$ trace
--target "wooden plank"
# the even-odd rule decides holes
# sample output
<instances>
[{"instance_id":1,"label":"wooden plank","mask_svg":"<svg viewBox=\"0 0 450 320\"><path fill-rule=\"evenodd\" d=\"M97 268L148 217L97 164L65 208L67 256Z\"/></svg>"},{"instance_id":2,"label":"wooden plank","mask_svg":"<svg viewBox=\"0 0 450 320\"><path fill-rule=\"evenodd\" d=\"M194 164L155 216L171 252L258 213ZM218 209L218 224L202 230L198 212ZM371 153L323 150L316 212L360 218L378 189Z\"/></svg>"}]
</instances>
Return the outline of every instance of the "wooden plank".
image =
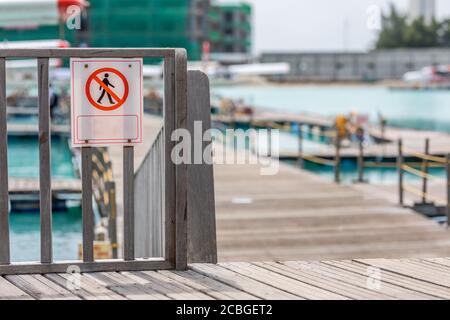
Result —
<instances>
[{"instance_id":1,"label":"wooden plank","mask_svg":"<svg viewBox=\"0 0 450 320\"><path fill-rule=\"evenodd\" d=\"M0 300L32 300L33 298L7 280L2 277L0 277Z\"/></svg>"},{"instance_id":2,"label":"wooden plank","mask_svg":"<svg viewBox=\"0 0 450 320\"><path fill-rule=\"evenodd\" d=\"M66 273L62 273L60 274L49 274L45 275L46 278L52 281L58 285L65 288L75 295L85 300L125 300L124 297L110 290L91 277L89 277L84 274L78 274L80 287L78 288L74 287L70 289L67 285L71 275Z\"/></svg>"},{"instance_id":3,"label":"wooden plank","mask_svg":"<svg viewBox=\"0 0 450 320\"><path fill-rule=\"evenodd\" d=\"M135 259L135 244L134 239L135 235L134 233L135 229L134 202L134 146L124 146L123 151L123 185L124 207L124 260L130 261Z\"/></svg>"},{"instance_id":4,"label":"wooden plank","mask_svg":"<svg viewBox=\"0 0 450 320\"><path fill-rule=\"evenodd\" d=\"M387 297L399 299L418 300L428 299L427 300L437 299L436 297L405 288L393 285L382 280L380 288L368 288L368 278L367 273L364 275L356 273L318 262L306 262L290 261L276 264L291 269L293 269L302 274L307 273L316 273L321 275L327 282L329 278L337 280L342 283L347 284L353 287L362 288L365 292L369 292L370 299L385 299ZM362 299L368 295L361 295L358 299ZM350 292L354 295L354 289Z\"/></svg>"},{"instance_id":5,"label":"wooden plank","mask_svg":"<svg viewBox=\"0 0 450 320\"><path fill-rule=\"evenodd\" d=\"M34 298L40 300L80 300L80 298L74 295L69 291L47 279L41 275L15 275L13 276L6 276L7 280Z\"/></svg>"},{"instance_id":6,"label":"wooden plank","mask_svg":"<svg viewBox=\"0 0 450 320\"><path fill-rule=\"evenodd\" d=\"M185 270L187 267L187 164L181 163L176 165L175 171L176 175L176 223L175 227L176 237L176 255L175 268L178 270ZM175 54L175 129L186 129L187 125L187 53L185 49L176 49ZM166 157L166 163L168 160Z\"/></svg>"},{"instance_id":7,"label":"wooden plank","mask_svg":"<svg viewBox=\"0 0 450 320\"><path fill-rule=\"evenodd\" d=\"M286 299L302 300L305 299L261 282L224 268L218 265L202 264L193 264L189 267L196 272L213 279L226 284L239 290L262 299L268 300L273 299L281 300Z\"/></svg>"},{"instance_id":8,"label":"wooden plank","mask_svg":"<svg viewBox=\"0 0 450 320\"><path fill-rule=\"evenodd\" d=\"M0 57L0 264L10 264L10 253L9 218L9 206L8 183L8 170L7 147L7 126L6 103L6 63L5 58Z\"/></svg>"},{"instance_id":9,"label":"wooden plank","mask_svg":"<svg viewBox=\"0 0 450 320\"><path fill-rule=\"evenodd\" d=\"M173 299L180 300L213 300L214 298L207 294L198 291L184 284L167 277L164 275L155 271L143 271L141 272L123 272L123 274L134 279L139 279L144 280L143 284L149 286L155 290Z\"/></svg>"},{"instance_id":10,"label":"wooden plank","mask_svg":"<svg viewBox=\"0 0 450 320\"><path fill-rule=\"evenodd\" d=\"M145 285L119 273L115 272L106 272L102 273L98 273L88 274L87 276L92 278L100 284L106 287L110 290L130 300L170 300L170 298L156 291L150 287Z\"/></svg>"},{"instance_id":11,"label":"wooden plank","mask_svg":"<svg viewBox=\"0 0 450 320\"><path fill-rule=\"evenodd\" d=\"M268 285L290 293L305 299L312 300L332 299L335 300L348 300L349 298L343 295L306 283L306 282L293 279L281 274L258 266L250 263L222 263L219 265L232 271Z\"/></svg>"},{"instance_id":12,"label":"wooden plank","mask_svg":"<svg viewBox=\"0 0 450 320\"><path fill-rule=\"evenodd\" d=\"M275 262L267 262L263 263L253 263L262 268L264 268L272 272L277 273L289 278L300 281L319 288L353 299L367 300L382 299L393 299L394 297L385 294L370 290L365 286L357 286L333 277L325 272L321 272L313 265L307 268L296 269L286 265Z\"/></svg>"},{"instance_id":13,"label":"wooden plank","mask_svg":"<svg viewBox=\"0 0 450 320\"><path fill-rule=\"evenodd\" d=\"M156 58L163 57L173 57L176 49L170 48L91 48L56 48L52 49L0 49L0 57L15 58L70 58L74 57L81 58L125 58L148 57L152 57Z\"/></svg>"},{"instance_id":14,"label":"wooden plank","mask_svg":"<svg viewBox=\"0 0 450 320\"><path fill-rule=\"evenodd\" d=\"M51 264L29 263L18 263L7 265L0 265L0 275L31 274L36 273L40 274L51 273L64 273L69 267L74 266L79 267L82 273L108 271L122 271L159 270L171 269L173 264L160 258L150 258L152 259L130 261L114 260L104 260L87 263L83 263L78 261L68 262L56 262Z\"/></svg>"},{"instance_id":15,"label":"wooden plank","mask_svg":"<svg viewBox=\"0 0 450 320\"><path fill-rule=\"evenodd\" d=\"M209 80L206 74L199 71L188 71L188 129L193 140L193 164L188 166L187 176L188 182L187 196L188 198L187 206L188 218L187 224L188 244L188 263L217 263L216 225L215 212L214 185L214 176L212 163L212 159L203 159L204 152L212 142L210 136L208 141L203 140L205 131L211 129ZM200 123L201 130L194 130L194 122ZM208 165L207 160L211 160Z\"/></svg>"},{"instance_id":16,"label":"wooden plank","mask_svg":"<svg viewBox=\"0 0 450 320\"><path fill-rule=\"evenodd\" d=\"M93 247L94 235L94 217L92 205L92 147L82 147L81 153L82 163L82 207L83 229L83 262L94 262L94 251Z\"/></svg>"},{"instance_id":17,"label":"wooden plank","mask_svg":"<svg viewBox=\"0 0 450 320\"><path fill-rule=\"evenodd\" d=\"M39 117L39 158L40 198L41 241L41 263L50 263L53 261L52 250L52 203L51 180L51 141L50 122L49 83L49 58L38 58L38 73Z\"/></svg>"},{"instance_id":18,"label":"wooden plank","mask_svg":"<svg viewBox=\"0 0 450 320\"><path fill-rule=\"evenodd\" d=\"M175 265L176 257L176 229L175 225L176 221L176 191L175 187L176 183L175 165L173 161L169 161L175 143L171 138L172 133L175 129L175 58L166 58L164 61L164 108L163 112L164 122L164 169L164 201L165 223L165 238L164 251L165 257Z\"/></svg>"},{"instance_id":19,"label":"wooden plank","mask_svg":"<svg viewBox=\"0 0 450 320\"><path fill-rule=\"evenodd\" d=\"M176 281L184 284L194 289L198 290L211 296L217 299L227 300L231 299L244 300L254 300L259 299L254 296L218 281L190 270L186 271L170 271L164 270L158 272Z\"/></svg>"},{"instance_id":20,"label":"wooden plank","mask_svg":"<svg viewBox=\"0 0 450 320\"><path fill-rule=\"evenodd\" d=\"M443 299L450 299L450 291L446 288L445 288L416 279L403 275L402 275L385 270L383 270L381 275L383 283L386 283L413 291ZM368 272L367 265L362 264L350 261L325 261L324 264L333 266L342 269L368 277Z\"/></svg>"},{"instance_id":21,"label":"wooden plank","mask_svg":"<svg viewBox=\"0 0 450 320\"><path fill-rule=\"evenodd\" d=\"M419 266L411 264L405 260L372 259L368 259L360 260L358 259L354 261L364 264L364 265L377 267L383 270L386 270L409 277L419 280L424 281L445 287L450 288L450 278L448 277L448 273L435 270L432 272L430 272L430 268L426 266Z\"/></svg>"}]
</instances>

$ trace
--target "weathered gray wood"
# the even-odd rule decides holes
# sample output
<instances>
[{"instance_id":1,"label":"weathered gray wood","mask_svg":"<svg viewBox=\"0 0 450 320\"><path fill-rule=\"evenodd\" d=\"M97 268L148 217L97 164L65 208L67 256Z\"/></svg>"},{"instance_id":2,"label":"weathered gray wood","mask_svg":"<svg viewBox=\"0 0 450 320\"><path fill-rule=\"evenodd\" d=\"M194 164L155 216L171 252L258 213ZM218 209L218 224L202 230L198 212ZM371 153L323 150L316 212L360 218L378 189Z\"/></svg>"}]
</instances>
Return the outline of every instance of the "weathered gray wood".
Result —
<instances>
[{"instance_id":1,"label":"weathered gray wood","mask_svg":"<svg viewBox=\"0 0 450 320\"><path fill-rule=\"evenodd\" d=\"M134 249L134 229L135 231L134 221L135 217L134 216L134 146L125 146L123 149L123 173L124 217L124 260L134 260L135 256Z\"/></svg>"},{"instance_id":2,"label":"weathered gray wood","mask_svg":"<svg viewBox=\"0 0 450 320\"><path fill-rule=\"evenodd\" d=\"M83 262L94 262L94 252L93 248L94 234L94 218L92 204L92 147L82 147L82 194L82 206L83 228Z\"/></svg>"},{"instance_id":3,"label":"weathered gray wood","mask_svg":"<svg viewBox=\"0 0 450 320\"><path fill-rule=\"evenodd\" d=\"M117 227L117 215L116 192L115 181L107 181L106 188L108 193L109 201L108 206L109 204L109 216L108 227L109 235L112 247L112 258L117 260L118 256L118 250Z\"/></svg>"},{"instance_id":4,"label":"weathered gray wood","mask_svg":"<svg viewBox=\"0 0 450 320\"><path fill-rule=\"evenodd\" d=\"M188 263L217 263L216 229L213 167L211 161L209 164L204 161L212 160L212 155L208 155L209 159L203 159L203 153L206 147L212 143L211 137L205 137L209 141L203 141L204 133L211 128L209 81L207 75L199 71L188 71L188 129L191 134L193 145L192 154L193 160L197 160L194 154L198 154L201 158L201 164L195 162L188 166L188 187L187 192L188 198L187 202L188 218L187 228L188 238ZM202 131L194 135L194 122L199 122L202 127ZM201 146L201 148L196 148L196 146Z\"/></svg>"},{"instance_id":5,"label":"weathered gray wood","mask_svg":"<svg viewBox=\"0 0 450 320\"><path fill-rule=\"evenodd\" d=\"M44 300L80 300L79 298L64 288L54 283L48 279L41 275L15 275L5 277L16 286L31 296L37 299Z\"/></svg>"},{"instance_id":6,"label":"weathered gray wood","mask_svg":"<svg viewBox=\"0 0 450 320\"><path fill-rule=\"evenodd\" d=\"M398 154L397 161L398 181L399 202L400 205L403 205L404 201L403 177L403 146L402 141L400 138L398 141Z\"/></svg>"},{"instance_id":7,"label":"weathered gray wood","mask_svg":"<svg viewBox=\"0 0 450 320\"><path fill-rule=\"evenodd\" d=\"M336 131L335 144L335 158L334 175L334 179L335 183L340 183L341 160L340 150L341 148L341 138L338 131Z\"/></svg>"},{"instance_id":8,"label":"weathered gray wood","mask_svg":"<svg viewBox=\"0 0 450 320\"><path fill-rule=\"evenodd\" d=\"M171 137L172 133L175 129L175 58L166 58L164 61L164 106L163 110L164 122L164 177L164 204L165 226L165 235L164 254L167 260L171 261L175 267L176 255L176 230L175 226L176 220L176 191L175 187L176 183L175 165L171 160L171 153L175 144Z\"/></svg>"},{"instance_id":9,"label":"weathered gray wood","mask_svg":"<svg viewBox=\"0 0 450 320\"><path fill-rule=\"evenodd\" d=\"M359 183L363 183L364 181L364 145L362 139L363 138L361 138L358 144L359 149L358 160L358 181Z\"/></svg>"},{"instance_id":10,"label":"weathered gray wood","mask_svg":"<svg viewBox=\"0 0 450 320\"><path fill-rule=\"evenodd\" d=\"M106 58L124 58L147 57L173 57L176 49L170 48L56 48L54 49L0 49L0 57L13 58L68 58L72 57L85 58L95 58L99 57Z\"/></svg>"},{"instance_id":11,"label":"weathered gray wood","mask_svg":"<svg viewBox=\"0 0 450 320\"><path fill-rule=\"evenodd\" d=\"M77 261L63 262L55 262L51 264L29 263L19 263L7 265L0 265L0 275L28 274L61 273L66 272L68 267L74 266L79 267L82 273L89 272L116 271L130 271L153 270L159 270L172 269L172 265L171 263L160 258L154 258L156 259L136 260L131 261L113 260L104 260L92 262L86 262L86 263Z\"/></svg>"},{"instance_id":12,"label":"weathered gray wood","mask_svg":"<svg viewBox=\"0 0 450 320\"><path fill-rule=\"evenodd\" d=\"M135 227L134 231L135 245L135 256L139 258L152 257L160 257L164 256L163 251L163 219L164 205L163 201L164 175L163 169L164 167L164 135L162 129L157 136L140 167L137 171L134 178L135 194L134 192L135 220Z\"/></svg>"},{"instance_id":13,"label":"weathered gray wood","mask_svg":"<svg viewBox=\"0 0 450 320\"><path fill-rule=\"evenodd\" d=\"M300 123L297 124L298 128L298 159L299 167L303 169L304 169L304 165L303 150L303 133L302 124Z\"/></svg>"},{"instance_id":14,"label":"weathered gray wood","mask_svg":"<svg viewBox=\"0 0 450 320\"><path fill-rule=\"evenodd\" d=\"M446 210L447 222L447 226L450 226L450 154L447 154L446 157L446 191L447 195L446 200Z\"/></svg>"},{"instance_id":15,"label":"weathered gray wood","mask_svg":"<svg viewBox=\"0 0 450 320\"><path fill-rule=\"evenodd\" d=\"M4 278L0 276L0 300L32 300L33 298Z\"/></svg>"},{"instance_id":16,"label":"weathered gray wood","mask_svg":"<svg viewBox=\"0 0 450 320\"><path fill-rule=\"evenodd\" d=\"M9 215L8 177L7 141L7 130L6 97L6 63L5 58L0 58L0 264L8 264L10 261Z\"/></svg>"},{"instance_id":17,"label":"weathered gray wood","mask_svg":"<svg viewBox=\"0 0 450 320\"><path fill-rule=\"evenodd\" d=\"M422 170L425 175L423 176L422 181L422 194L423 192L422 199L422 203L426 204L427 200L428 180L428 167L429 167L427 159L423 159L422 166ZM427 157L429 155L430 141L428 137L425 141L425 148L424 153Z\"/></svg>"},{"instance_id":18,"label":"weathered gray wood","mask_svg":"<svg viewBox=\"0 0 450 320\"><path fill-rule=\"evenodd\" d=\"M38 58L38 72L39 116L39 137L40 181L40 209L41 231L41 263L51 263L53 259L52 256L52 203L51 180L51 154L50 112L49 97L49 58Z\"/></svg>"},{"instance_id":19,"label":"weathered gray wood","mask_svg":"<svg viewBox=\"0 0 450 320\"><path fill-rule=\"evenodd\" d=\"M185 270L187 267L187 165L182 163L176 166L176 259L175 268L178 270ZM187 53L185 49L176 49L175 56L175 81L176 85L175 90L175 117L176 129L186 129L187 121Z\"/></svg>"}]
</instances>

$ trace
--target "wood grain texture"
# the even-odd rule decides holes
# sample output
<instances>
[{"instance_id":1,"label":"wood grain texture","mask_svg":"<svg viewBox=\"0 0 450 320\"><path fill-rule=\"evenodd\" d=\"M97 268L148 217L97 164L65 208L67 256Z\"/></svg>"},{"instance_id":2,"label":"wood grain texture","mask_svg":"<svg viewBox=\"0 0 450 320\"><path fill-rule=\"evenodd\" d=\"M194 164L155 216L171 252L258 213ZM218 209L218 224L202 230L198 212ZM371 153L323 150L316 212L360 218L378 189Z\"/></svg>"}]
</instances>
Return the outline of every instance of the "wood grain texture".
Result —
<instances>
[{"instance_id":1,"label":"wood grain texture","mask_svg":"<svg viewBox=\"0 0 450 320\"><path fill-rule=\"evenodd\" d=\"M94 262L94 252L93 248L94 234L94 216L92 204L92 187L92 147L81 147L82 156L81 154L82 164L82 207L83 229L83 262Z\"/></svg>"},{"instance_id":2,"label":"wood grain texture","mask_svg":"<svg viewBox=\"0 0 450 320\"><path fill-rule=\"evenodd\" d=\"M8 179L7 136L7 117L6 110L7 106L6 101L6 63L5 58L0 58L0 264L8 264L10 260L9 211Z\"/></svg>"},{"instance_id":3,"label":"wood grain texture","mask_svg":"<svg viewBox=\"0 0 450 320\"><path fill-rule=\"evenodd\" d=\"M164 124L164 182L163 180L164 200L165 230L165 235L164 254L167 260L171 261L175 267L176 255L176 171L175 164L169 160L175 143L171 138L172 133L175 129L175 57L164 59L164 106L163 110Z\"/></svg>"},{"instance_id":4,"label":"wood grain texture","mask_svg":"<svg viewBox=\"0 0 450 320\"><path fill-rule=\"evenodd\" d=\"M49 58L38 58L38 68L39 122L39 167L40 189L41 246L41 263L50 263L53 261L52 250L52 203L51 180L51 141L50 122L49 85Z\"/></svg>"},{"instance_id":5,"label":"wood grain texture","mask_svg":"<svg viewBox=\"0 0 450 320\"><path fill-rule=\"evenodd\" d=\"M130 260L134 260L135 256L134 231L135 233L134 198L134 146L125 146L123 149L123 181L124 201L123 199L124 207L124 259L129 261Z\"/></svg>"},{"instance_id":6,"label":"wood grain texture","mask_svg":"<svg viewBox=\"0 0 450 320\"><path fill-rule=\"evenodd\" d=\"M178 270L185 270L187 267L187 165L183 163L176 165L176 223L175 227L176 237L176 255L175 268ZM175 125L176 129L187 129L187 53L185 49L177 49L175 53Z\"/></svg>"},{"instance_id":7,"label":"wood grain texture","mask_svg":"<svg viewBox=\"0 0 450 320\"><path fill-rule=\"evenodd\" d=\"M188 263L217 263L216 227L214 189L214 177L212 161L212 154L209 155L209 159L204 159L204 150L208 150L208 145L212 153L212 141L210 136L204 141L204 133L211 128L210 105L210 98L209 81L207 75L199 71L188 71L188 129L191 134L193 144L192 149L192 162L188 167L187 177L188 181L187 191L188 219L187 229L188 239ZM198 127L196 131L194 125ZM210 161L209 164L204 161Z\"/></svg>"}]
</instances>

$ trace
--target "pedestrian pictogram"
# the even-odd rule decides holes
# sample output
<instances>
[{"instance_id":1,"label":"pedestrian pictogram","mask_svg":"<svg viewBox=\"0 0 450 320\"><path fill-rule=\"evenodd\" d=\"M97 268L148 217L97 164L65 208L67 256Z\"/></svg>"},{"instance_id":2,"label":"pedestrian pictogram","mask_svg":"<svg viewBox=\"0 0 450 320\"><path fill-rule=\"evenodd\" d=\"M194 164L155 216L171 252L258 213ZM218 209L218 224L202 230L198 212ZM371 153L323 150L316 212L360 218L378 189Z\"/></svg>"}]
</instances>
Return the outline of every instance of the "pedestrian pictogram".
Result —
<instances>
[{"instance_id":1,"label":"pedestrian pictogram","mask_svg":"<svg viewBox=\"0 0 450 320\"><path fill-rule=\"evenodd\" d=\"M86 83L86 87L85 89L87 98L93 107L105 111L110 111L115 110L121 107L128 97L129 87L126 77L119 71L113 68L100 68L91 74ZM96 91L97 96L93 95L91 86L98 87ZM116 76L117 80L116 85L114 85L110 75ZM121 96L117 89L123 86L123 93Z\"/></svg>"},{"instance_id":2,"label":"pedestrian pictogram","mask_svg":"<svg viewBox=\"0 0 450 320\"><path fill-rule=\"evenodd\" d=\"M93 145L98 146L116 144L129 144L142 143L143 134L142 129L143 100L142 87L143 80L142 71L142 59L85 59L73 58L71 64L72 110L71 114L72 122L72 145L77 146Z\"/></svg>"}]
</instances>

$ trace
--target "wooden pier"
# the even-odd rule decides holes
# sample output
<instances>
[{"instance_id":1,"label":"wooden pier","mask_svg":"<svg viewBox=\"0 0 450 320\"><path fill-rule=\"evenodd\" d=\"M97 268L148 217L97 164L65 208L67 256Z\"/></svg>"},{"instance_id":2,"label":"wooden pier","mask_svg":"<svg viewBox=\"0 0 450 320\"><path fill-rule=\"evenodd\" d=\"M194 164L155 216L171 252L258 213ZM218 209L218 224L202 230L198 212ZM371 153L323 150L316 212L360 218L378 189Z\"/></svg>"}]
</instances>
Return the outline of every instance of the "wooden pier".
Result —
<instances>
[{"instance_id":1,"label":"wooden pier","mask_svg":"<svg viewBox=\"0 0 450 320\"><path fill-rule=\"evenodd\" d=\"M303 261L243 263L197 264L189 265L187 271L161 271L85 273L77 275L80 288L70 274L45 274L13 275L0 277L0 300L16 299L31 300L99 300L231 300L382 300L445 300L450 299L450 258L435 258L431 259L390 260L384 259L307 262Z\"/></svg>"}]
</instances>

